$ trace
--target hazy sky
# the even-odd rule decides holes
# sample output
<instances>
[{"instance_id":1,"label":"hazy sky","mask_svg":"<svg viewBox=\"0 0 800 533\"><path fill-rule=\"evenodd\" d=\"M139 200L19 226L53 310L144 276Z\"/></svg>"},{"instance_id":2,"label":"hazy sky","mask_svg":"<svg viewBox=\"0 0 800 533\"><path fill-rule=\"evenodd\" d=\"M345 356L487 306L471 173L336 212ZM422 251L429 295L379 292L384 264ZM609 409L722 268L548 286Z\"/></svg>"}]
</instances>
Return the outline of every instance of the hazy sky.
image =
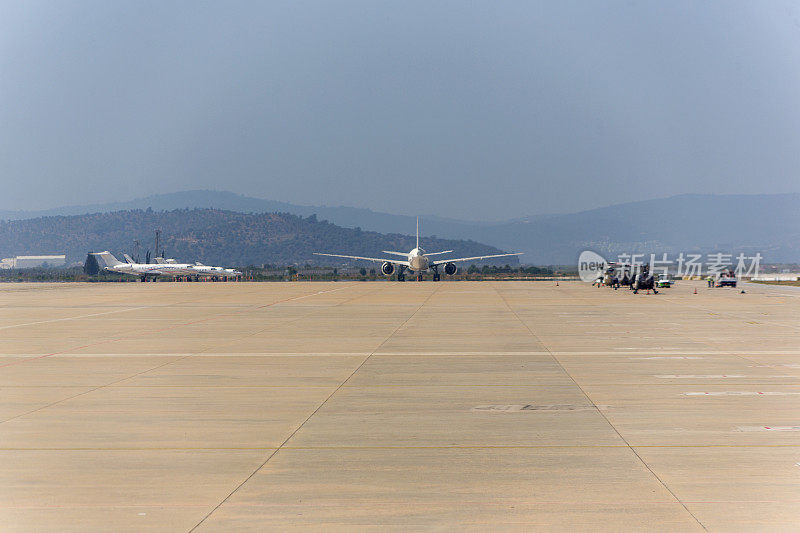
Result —
<instances>
[{"instance_id":1,"label":"hazy sky","mask_svg":"<svg viewBox=\"0 0 800 533\"><path fill-rule=\"evenodd\" d=\"M188 189L209 188L304 204L351 205L398 213L429 213L468 218L500 219L536 213L568 211L687 192L800 192L800 4L793 1L518 1L288 2L44 1L0 1L0 209L31 209L116 200Z\"/></svg>"}]
</instances>

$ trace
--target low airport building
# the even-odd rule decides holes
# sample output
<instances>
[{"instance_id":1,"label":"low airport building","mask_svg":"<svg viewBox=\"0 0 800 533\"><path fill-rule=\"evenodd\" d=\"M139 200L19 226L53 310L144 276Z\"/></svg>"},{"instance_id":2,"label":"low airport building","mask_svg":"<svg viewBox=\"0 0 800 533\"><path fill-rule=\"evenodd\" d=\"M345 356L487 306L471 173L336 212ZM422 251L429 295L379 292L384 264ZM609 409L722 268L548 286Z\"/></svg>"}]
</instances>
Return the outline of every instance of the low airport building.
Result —
<instances>
[{"instance_id":1,"label":"low airport building","mask_svg":"<svg viewBox=\"0 0 800 533\"><path fill-rule=\"evenodd\" d=\"M0 261L0 269L21 269L47 267L62 267L66 266L66 255L38 255L36 256L18 256L11 258L5 258Z\"/></svg>"},{"instance_id":2,"label":"low airport building","mask_svg":"<svg viewBox=\"0 0 800 533\"><path fill-rule=\"evenodd\" d=\"M755 277L752 278L752 281L800 281L800 273L774 273L772 274L768 274Z\"/></svg>"}]
</instances>

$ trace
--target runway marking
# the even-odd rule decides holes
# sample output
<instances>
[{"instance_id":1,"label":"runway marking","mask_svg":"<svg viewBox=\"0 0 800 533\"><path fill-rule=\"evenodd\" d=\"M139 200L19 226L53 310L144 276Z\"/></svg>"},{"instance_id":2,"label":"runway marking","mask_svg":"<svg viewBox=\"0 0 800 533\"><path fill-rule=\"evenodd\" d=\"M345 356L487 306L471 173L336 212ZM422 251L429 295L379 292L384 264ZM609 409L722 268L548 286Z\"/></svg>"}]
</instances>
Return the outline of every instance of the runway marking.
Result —
<instances>
[{"instance_id":1,"label":"runway marking","mask_svg":"<svg viewBox=\"0 0 800 533\"><path fill-rule=\"evenodd\" d=\"M687 392L683 395L690 396L783 396L800 395L800 392L779 392L773 391L769 392L747 391L716 391L714 392Z\"/></svg>"},{"instance_id":2,"label":"runway marking","mask_svg":"<svg viewBox=\"0 0 800 533\"><path fill-rule=\"evenodd\" d=\"M741 378L745 378L748 376L740 375L654 375L654 377L662 379L720 379ZM765 376L752 376L755 378L760 378ZM780 376L783 377L792 377L790 376Z\"/></svg>"},{"instance_id":3,"label":"runway marking","mask_svg":"<svg viewBox=\"0 0 800 533\"><path fill-rule=\"evenodd\" d=\"M277 353L223 353L203 352L201 353L64 353L53 355L52 358L113 358L117 357L134 358L148 358L171 357L179 358L188 356L197 357L304 357L364 357L371 352L311 352L299 353L295 352ZM0 359L5 358L24 358L28 359L42 354L0 354Z\"/></svg>"},{"instance_id":4,"label":"runway marking","mask_svg":"<svg viewBox=\"0 0 800 533\"><path fill-rule=\"evenodd\" d=\"M450 444L452 445L350 445L308 446L282 446L280 451L323 451L350 450L354 451L365 450L408 450L513 449L629 449L629 446L622 444L552 444L530 445L499 445L495 444L477 445L464 444L466 445ZM278 451L278 446L264 447L251 447L69 447L0 447L0 452L60 452L127 452L214 451ZM800 448L800 444L690 444L688 445L632 445L633 448L659 449L664 448L688 449L693 448Z\"/></svg>"},{"instance_id":5,"label":"runway marking","mask_svg":"<svg viewBox=\"0 0 800 533\"><path fill-rule=\"evenodd\" d=\"M540 389L574 388L573 383L546 383L542 384L516 383L424 383L408 381L403 383L365 384L348 384L343 388L352 389L412 388L497 388ZM254 389L287 388L304 389L329 388L338 382L334 381L326 384L308 384L301 382L285 384L237 385L206 385L202 384L188 385L158 384L112 384L106 385L110 388L158 389ZM600 382L585 384L591 387L679 387L683 385L675 383L647 383L643 382L635 383ZM0 388L7 389L43 388L48 389L87 388L95 384L75 385L32 385L0 384ZM747 385L768 385L765 383L756 383L748 382ZM799 383L789 383L785 385L793 386Z\"/></svg>"},{"instance_id":6,"label":"runway marking","mask_svg":"<svg viewBox=\"0 0 800 533\"><path fill-rule=\"evenodd\" d=\"M72 353L65 351L54 354L60 357L178 357L189 355L200 357L258 357L273 356L277 357L298 356L366 356L373 352L367 351L345 352L242 352L238 353L218 352L205 352L201 354L179 352L171 353L125 352L113 353L109 352L97 353ZM541 351L421 351L417 353L401 352L375 352L374 357L389 356L422 357L449 356L543 356L616 356L625 355L618 352L589 352L555 351L551 352ZM704 359L708 356L776 355L781 356L800 356L800 351L794 350L770 351L705 351L691 350L692 356L678 355L674 356L668 355L627 357L628 360L635 360ZM14 353L0 353L0 358L28 358L41 356L41 353ZM800 368L800 364L750 365L750 367L777 367ZM132 336L103 342L112 342L136 337ZM679 354L687 352L674 352ZM649 350L640 350L644 352Z\"/></svg>"},{"instance_id":7,"label":"runway marking","mask_svg":"<svg viewBox=\"0 0 800 533\"><path fill-rule=\"evenodd\" d=\"M651 356L647 357L630 357L629 360L701 360L706 358L700 356Z\"/></svg>"},{"instance_id":8,"label":"runway marking","mask_svg":"<svg viewBox=\"0 0 800 533\"><path fill-rule=\"evenodd\" d=\"M762 376L754 375L750 376L740 375L655 375L654 377L665 379L717 379L740 378L744 378L756 380L765 379L789 379L791 380L800 378L800 376L796 376L787 374L785 375L768 375Z\"/></svg>"},{"instance_id":9,"label":"runway marking","mask_svg":"<svg viewBox=\"0 0 800 533\"><path fill-rule=\"evenodd\" d=\"M179 357L190 355L201 357L224 357L233 356L237 357L292 356L363 356L370 355L371 351L345 352L244 352L240 353L214 352L205 352L201 354L177 352L173 353L124 352L114 353L72 353L66 351L53 354L62 357L115 357L119 356L134 357ZM561 356L616 356L625 355L618 352L597 351L591 352L579 351L421 351L417 353L401 352L375 352L374 357L387 356L424 357L431 356L548 356L552 355ZM681 352L668 352L663 355L655 356L628 357L629 360L637 359L641 360L654 359L704 359L708 356L717 356L768 355L789 356L800 355L800 350L762 351L714 351L689 350ZM43 355L39 353L13 353L0 353L0 358L29 358ZM796 365L763 365L764 367L783 366L792 368ZM696 355L688 356L682 355L670 356L669 354L684 354L688 352ZM111 342L129 337L104 341ZM643 349L639 351L646 352L650 350ZM800 369L800 363L795 366ZM750 365L756 367L762 365Z\"/></svg>"},{"instance_id":10,"label":"runway marking","mask_svg":"<svg viewBox=\"0 0 800 533\"><path fill-rule=\"evenodd\" d=\"M547 405L521 404L514 404L512 405L482 405L471 408L471 411L476 412L504 413L521 412L541 412L545 411L549 412L556 411L582 411L600 409L608 409L608 406L594 405L559 404Z\"/></svg>"},{"instance_id":11,"label":"runway marking","mask_svg":"<svg viewBox=\"0 0 800 533\"><path fill-rule=\"evenodd\" d=\"M737 426L738 430L746 432L771 431L800 431L800 424L795 426Z\"/></svg>"},{"instance_id":12,"label":"runway marking","mask_svg":"<svg viewBox=\"0 0 800 533\"><path fill-rule=\"evenodd\" d=\"M78 509L106 510L111 509L189 509L205 507L205 504L188 503L124 504L110 503L57 505L37 504L11 505L0 504L0 509L29 510ZM575 505L575 500L517 500L504 498L503 501L488 501L484 499L467 499L461 498L458 503L462 508L464 505L506 509L513 503L512 508L535 510L535 506L550 505ZM533 517L513 520L470 521L471 526L482 525L481 530L496 530L498 525L528 530L540 524L539 520ZM798 503L800 500L790 499L775 499L773 500L685 500L690 504L733 504ZM273 510L286 511L287 503L240 503L236 502L227 504L233 508L255 510ZM405 504L405 500L393 499L389 501L379 501L373 498L360 498L359 502L365 506L395 509ZM673 500L649 500L642 502L625 504L626 507L640 509L647 506L680 505ZM606 500L581 500L581 504L588 506L598 506L604 509L610 507L619 507L618 499L610 498ZM336 509L342 507L339 500L324 502L317 501L313 504L315 508ZM426 530L430 528L430 522L404 523L404 530ZM374 521L359 521L353 523L348 529L374 529ZM415 507L441 508L442 504L435 502L414 502ZM321 522L313 521L313 525L322 525L335 530L342 523L325 521ZM294 519L292 525L305 524ZM316 529L310 526L305 529ZM147 513L137 513L141 516Z\"/></svg>"}]
</instances>

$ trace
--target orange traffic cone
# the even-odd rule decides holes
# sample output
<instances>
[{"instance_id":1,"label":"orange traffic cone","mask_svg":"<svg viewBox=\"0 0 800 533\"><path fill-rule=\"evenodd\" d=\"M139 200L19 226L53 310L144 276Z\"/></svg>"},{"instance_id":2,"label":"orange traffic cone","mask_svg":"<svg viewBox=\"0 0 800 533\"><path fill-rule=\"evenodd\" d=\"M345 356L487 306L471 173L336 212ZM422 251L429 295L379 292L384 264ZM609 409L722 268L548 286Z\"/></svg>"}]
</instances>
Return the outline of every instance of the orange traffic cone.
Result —
<instances>
[{"instance_id":1,"label":"orange traffic cone","mask_svg":"<svg viewBox=\"0 0 800 533\"><path fill-rule=\"evenodd\" d=\"M559 286L559 282L557 280L556 285L557 286Z\"/></svg>"},{"instance_id":2,"label":"orange traffic cone","mask_svg":"<svg viewBox=\"0 0 800 533\"><path fill-rule=\"evenodd\" d=\"M697 294L697 289L695 286L694 290L694 294Z\"/></svg>"}]
</instances>

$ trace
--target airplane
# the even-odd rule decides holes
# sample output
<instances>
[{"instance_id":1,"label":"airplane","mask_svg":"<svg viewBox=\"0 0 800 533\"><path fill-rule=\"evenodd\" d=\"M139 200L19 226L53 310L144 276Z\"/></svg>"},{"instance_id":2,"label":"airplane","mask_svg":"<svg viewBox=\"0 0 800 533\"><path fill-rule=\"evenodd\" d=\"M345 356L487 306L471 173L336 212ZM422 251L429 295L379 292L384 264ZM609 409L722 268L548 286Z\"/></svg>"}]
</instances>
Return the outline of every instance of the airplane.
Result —
<instances>
[{"instance_id":1,"label":"airplane","mask_svg":"<svg viewBox=\"0 0 800 533\"><path fill-rule=\"evenodd\" d=\"M214 266L205 265L197 261L192 265L188 266L194 276L194 281L199 281L199 277L205 277L210 278L214 281L222 280L227 282L229 277L234 278L241 276L242 272L234 269ZM170 258L165 258L161 256L156 256L153 261L158 264L177 264L177 260ZM132 259L126 254L123 255L128 263L133 263ZM187 276L187 280L191 281L191 276Z\"/></svg>"},{"instance_id":2,"label":"airplane","mask_svg":"<svg viewBox=\"0 0 800 533\"><path fill-rule=\"evenodd\" d=\"M139 276L142 282L146 281L150 278L154 279L160 276L174 276L192 275L189 264L167 263L136 263L126 253L123 256L127 262L120 261L108 251L96 253L90 253L97 261L98 265L102 270L130 275Z\"/></svg>"},{"instance_id":3,"label":"airplane","mask_svg":"<svg viewBox=\"0 0 800 533\"><path fill-rule=\"evenodd\" d=\"M382 262L380 270L385 276L391 276L397 268L397 281L401 282L405 281L405 270L417 273L417 280L422 282L424 271L433 270L433 281L440 281L439 267L441 266L447 275L453 275L457 273L458 269L455 263L459 262L474 261L500 257L519 256L523 253L510 253L471 257L434 260L428 259L432 256L450 253L454 250L449 250L429 253L420 247L419 226L419 217L417 217L416 240L415 248L409 252L383 251L383 253L407 258L404 260L355 256L314 252L314 255L352 259L376 262Z\"/></svg>"},{"instance_id":4,"label":"airplane","mask_svg":"<svg viewBox=\"0 0 800 533\"><path fill-rule=\"evenodd\" d=\"M125 262L120 261L108 251L96 253L90 253L97 261L98 265L102 270L130 275L139 276L142 282L162 276L177 277L185 276L187 280L197 279L201 276L206 277L212 277L215 281L221 277L224 279L229 276L234 277L241 276L241 272L230 269L221 269L221 267L205 267L201 268L197 265L193 265L186 263L178 263L171 259L157 258L155 263L135 263L128 254L123 254Z\"/></svg>"},{"instance_id":5,"label":"airplane","mask_svg":"<svg viewBox=\"0 0 800 533\"><path fill-rule=\"evenodd\" d=\"M242 275L242 272L234 269L212 266L204 265L201 263L197 262L192 266L192 270L196 272L200 276L212 278L215 281L219 279L226 281L228 277L237 277Z\"/></svg>"},{"instance_id":6,"label":"airplane","mask_svg":"<svg viewBox=\"0 0 800 533\"><path fill-rule=\"evenodd\" d=\"M237 277L242 275L242 272L234 269L205 265L199 262L195 262L194 265L189 265L195 276L195 281L198 281L198 277L207 277L215 281L222 279L226 282L228 277ZM176 260L171 258L165 258L161 256L156 256L153 262L160 264L177 264ZM123 254L127 262L132 262L127 254ZM190 280L191 278L186 278Z\"/></svg>"}]
</instances>

